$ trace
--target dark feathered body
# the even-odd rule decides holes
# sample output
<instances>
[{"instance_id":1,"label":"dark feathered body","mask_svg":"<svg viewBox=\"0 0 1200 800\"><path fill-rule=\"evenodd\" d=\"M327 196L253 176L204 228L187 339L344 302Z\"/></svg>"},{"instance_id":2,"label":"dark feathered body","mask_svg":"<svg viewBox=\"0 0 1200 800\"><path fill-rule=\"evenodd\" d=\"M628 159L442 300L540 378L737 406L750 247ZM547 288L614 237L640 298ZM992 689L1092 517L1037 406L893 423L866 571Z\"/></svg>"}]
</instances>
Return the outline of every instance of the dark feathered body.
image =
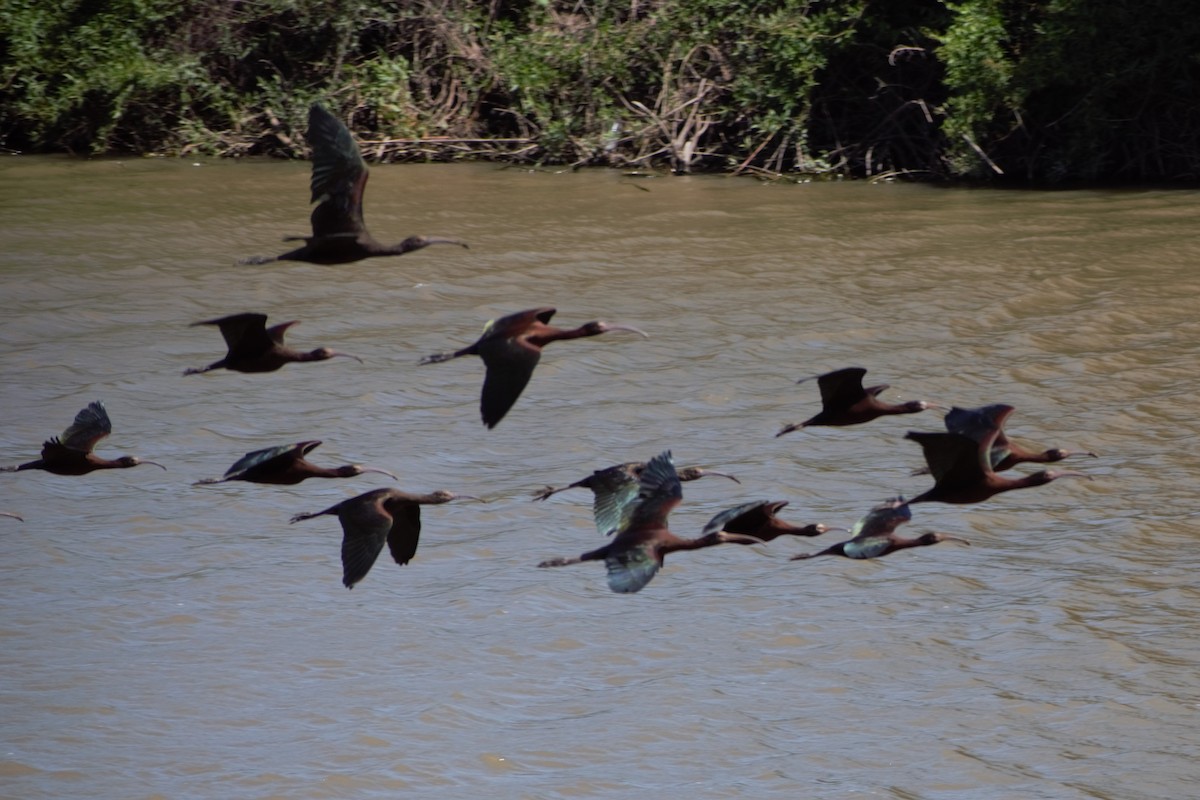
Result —
<instances>
[{"instance_id":1,"label":"dark feathered body","mask_svg":"<svg viewBox=\"0 0 1200 800\"><path fill-rule=\"evenodd\" d=\"M853 559L868 559L882 557L899 550L932 545L945 541L956 541L967 544L966 540L943 534L930 532L911 539L901 538L895 533L898 526L911 520L911 510L902 498L895 498L876 506L853 527L851 539L834 545L821 551L794 556L791 560L802 560L822 556L840 556Z\"/></svg>"},{"instance_id":2,"label":"dark feathered body","mask_svg":"<svg viewBox=\"0 0 1200 800\"><path fill-rule=\"evenodd\" d=\"M395 489L385 488L371 491L346 500L319 512L297 515L290 519L292 523L324 515L337 516L344 532L341 553L343 565L343 583L348 589L364 578L378 557L386 543L395 562L400 565L406 564L415 556L421 530L421 505L448 503L457 497L452 493L442 490L422 495L412 494Z\"/></svg>"},{"instance_id":3,"label":"dark feathered body","mask_svg":"<svg viewBox=\"0 0 1200 800\"><path fill-rule=\"evenodd\" d=\"M492 320L486 324L480 338L469 346L453 352L431 355L421 360L420 364L439 363L467 355L479 355L485 364L486 372L480 403L481 418L487 427L492 428L508 413L527 385L540 359L543 347L551 342L596 336L609 331L624 330L647 336L644 332L632 327L593 321L573 329L561 329L548 324L556 311L552 306L527 310Z\"/></svg>"},{"instance_id":4,"label":"dark feathered body","mask_svg":"<svg viewBox=\"0 0 1200 800\"><path fill-rule=\"evenodd\" d=\"M780 519L776 516L779 511L788 505L789 501L752 501L726 510L713 517L705 527L704 531L723 530L729 533L742 534L763 542L768 542L785 535L808 537L818 536L831 529L821 523L797 526Z\"/></svg>"},{"instance_id":5,"label":"dark feathered body","mask_svg":"<svg viewBox=\"0 0 1200 800\"><path fill-rule=\"evenodd\" d=\"M308 461L304 456L322 443L318 439L258 450L248 453L232 465L220 479L207 479L197 482L201 484L212 484L230 481L242 481L261 484L282 485L294 485L310 478L350 478L369 472L384 474L396 479L395 475L384 470L353 464L330 468L320 467Z\"/></svg>"},{"instance_id":6,"label":"dark feathered body","mask_svg":"<svg viewBox=\"0 0 1200 800\"><path fill-rule=\"evenodd\" d=\"M141 460L134 456L122 456L116 459L101 458L93 452L96 444L111 433L112 427L104 405L96 400L77 413L73 422L60 437L50 438L43 443L40 459L15 466L0 468L0 471L40 470L63 476L81 476L97 470L130 468L142 464L152 464L164 469L160 463Z\"/></svg>"},{"instance_id":7,"label":"dark feathered body","mask_svg":"<svg viewBox=\"0 0 1200 800\"><path fill-rule=\"evenodd\" d=\"M548 487L535 493L534 500L545 500L556 493L574 488L587 488L594 493L593 511L596 527L604 535L611 535L628 522L629 516L638 499L640 477L646 466L646 462L627 462L598 470L580 480L560 488ZM693 466L677 470L680 482L687 482L711 475L725 477L735 482L740 483L734 476Z\"/></svg>"},{"instance_id":8,"label":"dark feathered body","mask_svg":"<svg viewBox=\"0 0 1200 800\"><path fill-rule=\"evenodd\" d=\"M467 247L466 242L442 237L411 236L398 244L386 245L376 240L368 231L363 220L363 196L369 173L358 146L345 124L320 105L310 107L306 138L312 150L311 202L317 203L310 216L312 235L308 237L288 237L284 240L303 239L305 245L275 257L246 259L243 263L260 264L282 260L299 261L327 265L351 263L370 257L402 255L435 244L452 244Z\"/></svg>"},{"instance_id":9,"label":"dark feathered body","mask_svg":"<svg viewBox=\"0 0 1200 800\"><path fill-rule=\"evenodd\" d=\"M682 499L682 487L669 452L664 452L647 463L640 476L638 500L630 515L627 525L618 531L612 541L604 546L575 558L560 558L541 562L540 567L564 566L594 560L604 560L608 571L608 583L611 590L620 593L634 593L643 588L662 566L667 555L674 552L705 548L728 542L755 541L719 530L691 540L677 536L667 528L667 517Z\"/></svg>"},{"instance_id":10,"label":"dark feathered body","mask_svg":"<svg viewBox=\"0 0 1200 800\"><path fill-rule=\"evenodd\" d=\"M888 404L878 400L878 395L890 387L886 384L864 388L862 382L867 370L858 366L829 372L815 377L818 382L822 401L822 411L802 423L787 425L777 433L777 437L801 428L813 426L849 426L869 422L882 416L915 413L937 406L928 402L917 400L899 404ZM798 383L813 379L813 377L801 379Z\"/></svg>"},{"instance_id":11,"label":"dark feathered body","mask_svg":"<svg viewBox=\"0 0 1200 800\"><path fill-rule=\"evenodd\" d=\"M1078 472L1044 470L1017 478L1009 478L998 475L991 465L992 449L999 427L978 439L962 434L948 433L907 432L906 438L921 444L929 470L935 481L932 488L912 499L909 503L934 502L965 504L981 502L999 493L1046 484L1061 477L1088 477Z\"/></svg>"},{"instance_id":12,"label":"dark feathered body","mask_svg":"<svg viewBox=\"0 0 1200 800\"><path fill-rule=\"evenodd\" d=\"M225 357L203 368L191 368L184 371L183 375L198 374L221 368L244 373L262 373L274 371L289 363L321 361L336 357L349 357L361 362L359 357L325 348L320 348L307 352L298 351L286 346L284 342L285 331L299 321L294 320L266 328L267 314L248 312L192 323L192 327L203 325L213 325L218 327L229 350Z\"/></svg>"},{"instance_id":13,"label":"dark feathered body","mask_svg":"<svg viewBox=\"0 0 1200 800\"><path fill-rule=\"evenodd\" d=\"M1054 463L1076 455L1095 457L1095 453L1088 451L1077 452L1058 448L1039 450L1028 449L1009 439L1004 429L1004 424L1015 409L1011 406L1003 404L993 404L973 409L954 407L947 413L944 421L947 431L966 435L978 441L995 430L996 434L989 452L992 469L996 472L1005 471L1021 463Z\"/></svg>"}]
</instances>

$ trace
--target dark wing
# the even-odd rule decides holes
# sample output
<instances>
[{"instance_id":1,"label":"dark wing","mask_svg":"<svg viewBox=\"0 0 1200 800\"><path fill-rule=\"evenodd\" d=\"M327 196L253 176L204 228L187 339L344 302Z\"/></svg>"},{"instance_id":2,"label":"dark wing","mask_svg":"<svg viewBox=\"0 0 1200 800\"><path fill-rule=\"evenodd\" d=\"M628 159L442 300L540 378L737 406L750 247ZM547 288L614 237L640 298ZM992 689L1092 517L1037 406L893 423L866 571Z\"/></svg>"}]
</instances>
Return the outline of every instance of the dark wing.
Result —
<instances>
[{"instance_id":1,"label":"dark wing","mask_svg":"<svg viewBox=\"0 0 1200 800\"><path fill-rule=\"evenodd\" d=\"M933 433L909 431L905 438L915 441L922 446L929 469L937 484L949 488L962 488L976 485L985 478L984 457L990 450L995 434L986 436L983 443L961 434L951 433Z\"/></svg>"},{"instance_id":2,"label":"dark wing","mask_svg":"<svg viewBox=\"0 0 1200 800\"><path fill-rule=\"evenodd\" d=\"M311 202L318 203L311 215L313 237L337 235L355 235L364 231L362 199L368 176L368 170L358 147L346 126L318 103L310 108L306 138L312 150Z\"/></svg>"},{"instance_id":3,"label":"dark wing","mask_svg":"<svg viewBox=\"0 0 1200 800\"><path fill-rule=\"evenodd\" d=\"M102 403L94 400L85 408L78 412L73 422L62 434L58 443L70 449L88 453L92 452L97 442L111 433L111 422Z\"/></svg>"},{"instance_id":4,"label":"dark wing","mask_svg":"<svg viewBox=\"0 0 1200 800\"><path fill-rule=\"evenodd\" d=\"M266 332L267 315L259 313L241 313L220 318L193 323L193 325L215 325L219 327L230 354L247 352L257 353L270 347L270 341Z\"/></svg>"},{"instance_id":5,"label":"dark wing","mask_svg":"<svg viewBox=\"0 0 1200 800\"><path fill-rule=\"evenodd\" d=\"M867 536L859 537L841 544L841 552L844 556L855 559L868 559L878 557L886 554L892 549L893 545L891 538L886 535L869 535Z\"/></svg>"},{"instance_id":6,"label":"dark wing","mask_svg":"<svg viewBox=\"0 0 1200 800\"><path fill-rule=\"evenodd\" d=\"M65 446L56 436L44 441L40 455L41 461L48 462L70 463L81 459L81 454L91 451L83 451Z\"/></svg>"},{"instance_id":7,"label":"dark wing","mask_svg":"<svg viewBox=\"0 0 1200 800\"><path fill-rule=\"evenodd\" d=\"M943 420L948 432L966 435L978 441L995 430L1002 429L1005 422L1014 410L1012 406L1001 404L995 404L973 409L966 409L959 407L952 407Z\"/></svg>"},{"instance_id":8,"label":"dark wing","mask_svg":"<svg viewBox=\"0 0 1200 800\"><path fill-rule=\"evenodd\" d=\"M341 551L343 566L343 583L348 589L364 578L376 560L389 536L393 520L383 507L383 500L388 490L376 490L344 502L339 508L338 514L344 533Z\"/></svg>"},{"instance_id":9,"label":"dark wing","mask_svg":"<svg viewBox=\"0 0 1200 800\"><path fill-rule=\"evenodd\" d=\"M393 522L387 538L390 551L397 564L402 565L407 564L415 555L418 546L421 527L420 514L420 505L413 503L406 503L399 506L393 505Z\"/></svg>"},{"instance_id":10,"label":"dark wing","mask_svg":"<svg viewBox=\"0 0 1200 800\"><path fill-rule=\"evenodd\" d=\"M989 452L990 465L994 468L1006 459L1011 453L1008 439L1003 430L1003 426L1015 408L1005 404L994 404L974 409L951 408L944 420L948 432L961 434L981 443L985 437L995 434Z\"/></svg>"},{"instance_id":11,"label":"dark wing","mask_svg":"<svg viewBox=\"0 0 1200 800\"><path fill-rule=\"evenodd\" d=\"M596 471L585 481L585 485L594 492L593 514L597 530L603 535L609 535L626 526L636 504L640 488L637 469L643 465L631 462Z\"/></svg>"},{"instance_id":12,"label":"dark wing","mask_svg":"<svg viewBox=\"0 0 1200 800\"><path fill-rule=\"evenodd\" d=\"M259 450L248 453L233 464L224 474L223 478L227 480L238 477L251 470L265 468L269 462L279 460L281 468L286 462L299 459L319 445L321 441L307 441L294 444L283 445Z\"/></svg>"},{"instance_id":13,"label":"dark wing","mask_svg":"<svg viewBox=\"0 0 1200 800\"><path fill-rule=\"evenodd\" d=\"M537 322L547 325L556 312L554 307L541 307L518 312L491 320L485 324L481 337L481 341L493 338L506 338L519 336L523 334Z\"/></svg>"},{"instance_id":14,"label":"dark wing","mask_svg":"<svg viewBox=\"0 0 1200 800\"><path fill-rule=\"evenodd\" d=\"M911 520L911 508L901 499L887 501L874 507L855 524L851 530L852 541L858 542L877 537L889 537L899 526Z\"/></svg>"},{"instance_id":15,"label":"dark wing","mask_svg":"<svg viewBox=\"0 0 1200 800\"><path fill-rule=\"evenodd\" d=\"M511 409L530 380L541 354L540 348L534 347L520 340L511 338L488 338L479 342L478 350L487 370L481 396L480 410L484 424L490 428L494 427Z\"/></svg>"},{"instance_id":16,"label":"dark wing","mask_svg":"<svg viewBox=\"0 0 1200 800\"><path fill-rule=\"evenodd\" d=\"M648 545L642 545L609 554L605 559L608 585L613 592L622 593L634 593L643 588L659 570L661 564Z\"/></svg>"},{"instance_id":17,"label":"dark wing","mask_svg":"<svg viewBox=\"0 0 1200 800\"><path fill-rule=\"evenodd\" d=\"M638 497L630 515L629 525L658 525L666 528L667 515L682 501L682 486L675 469L670 451L665 451L649 461L641 473Z\"/></svg>"},{"instance_id":18,"label":"dark wing","mask_svg":"<svg viewBox=\"0 0 1200 800\"><path fill-rule=\"evenodd\" d=\"M293 320L287 322L278 324L266 329L265 333L268 340L275 345L283 346L285 335L287 330L299 322L298 320Z\"/></svg>"},{"instance_id":19,"label":"dark wing","mask_svg":"<svg viewBox=\"0 0 1200 800\"><path fill-rule=\"evenodd\" d=\"M851 367L826 373L817 377L823 407L837 409L851 406L863 399L866 395L862 382L867 371L865 368Z\"/></svg>"},{"instance_id":20,"label":"dark wing","mask_svg":"<svg viewBox=\"0 0 1200 800\"><path fill-rule=\"evenodd\" d=\"M760 500L743 503L720 512L712 517L702 530L702 536L722 530L729 532L755 536L769 521L775 510L788 504L786 502L778 503Z\"/></svg>"}]
</instances>

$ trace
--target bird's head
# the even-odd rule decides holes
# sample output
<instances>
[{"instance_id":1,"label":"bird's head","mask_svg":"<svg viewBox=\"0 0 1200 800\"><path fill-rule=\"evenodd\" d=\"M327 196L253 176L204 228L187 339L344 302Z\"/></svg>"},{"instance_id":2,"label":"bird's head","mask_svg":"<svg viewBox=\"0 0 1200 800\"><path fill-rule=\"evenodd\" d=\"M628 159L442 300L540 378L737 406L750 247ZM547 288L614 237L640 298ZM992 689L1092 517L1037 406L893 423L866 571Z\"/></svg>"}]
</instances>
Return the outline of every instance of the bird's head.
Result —
<instances>
[{"instance_id":1,"label":"bird's head","mask_svg":"<svg viewBox=\"0 0 1200 800\"><path fill-rule=\"evenodd\" d=\"M166 467L159 463L147 460L142 460L135 456L127 456L120 457L117 461L121 468L129 468L144 464L154 465L159 467L165 471Z\"/></svg>"},{"instance_id":2,"label":"bird's head","mask_svg":"<svg viewBox=\"0 0 1200 800\"><path fill-rule=\"evenodd\" d=\"M681 481L689 481L708 476L721 476L740 484L740 480L729 474L706 469L699 467L686 467L678 470L677 474Z\"/></svg>"},{"instance_id":3,"label":"bird's head","mask_svg":"<svg viewBox=\"0 0 1200 800\"><path fill-rule=\"evenodd\" d=\"M592 336L615 331L625 331L635 333L645 338L649 338L648 334L638 328L624 324L610 323L603 321L591 321L582 326L586 335Z\"/></svg>"},{"instance_id":4,"label":"bird's head","mask_svg":"<svg viewBox=\"0 0 1200 800\"><path fill-rule=\"evenodd\" d=\"M462 494L456 494L446 490L436 490L429 495L431 504L442 504L457 500L472 500L480 502L485 502L480 498L475 496Z\"/></svg>"},{"instance_id":5,"label":"bird's head","mask_svg":"<svg viewBox=\"0 0 1200 800\"><path fill-rule=\"evenodd\" d=\"M334 350L326 347L323 347L309 352L310 360L317 361L322 361L337 357L346 357L351 358L363 364L362 358L350 354Z\"/></svg>"},{"instance_id":6,"label":"bird's head","mask_svg":"<svg viewBox=\"0 0 1200 800\"><path fill-rule=\"evenodd\" d=\"M950 541L957 542L970 546L970 542L962 538L946 534L931 532L927 532L918 537L917 541L922 545L933 545L942 542Z\"/></svg>"},{"instance_id":7,"label":"bird's head","mask_svg":"<svg viewBox=\"0 0 1200 800\"><path fill-rule=\"evenodd\" d=\"M1059 448L1053 448L1045 451L1044 455L1049 462L1057 462L1072 456L1079 456L1098 457L1096 453L1089 451L1072 451Z\"/></svg>"},{"instance_id":8,"label":"bird's head","mask_svg":"<svg viewBox=\"0 0 1200 800\"><path fill-rule=\"evenodd\" d=\"M375 473L387 475L394 480L398 480L397 476L390 472L382 469L368 467L357 464L352 464L338 467L335 471L339 477L355 477L365 473Z\"/></svg>"},{"instance_id":9,"label":"bird's head","mask_svg":"<svg viewBox=\"0 0 1200 800\"><path fill-rule=\"evenodd\" d=\"M1042 485L1061 478L1068 477L1075 477L1093 480L1092 476L1082 472L1065 470L1045 470L1034 473L1030 476L1034 485Z\"/></svg>"}]
</instances>

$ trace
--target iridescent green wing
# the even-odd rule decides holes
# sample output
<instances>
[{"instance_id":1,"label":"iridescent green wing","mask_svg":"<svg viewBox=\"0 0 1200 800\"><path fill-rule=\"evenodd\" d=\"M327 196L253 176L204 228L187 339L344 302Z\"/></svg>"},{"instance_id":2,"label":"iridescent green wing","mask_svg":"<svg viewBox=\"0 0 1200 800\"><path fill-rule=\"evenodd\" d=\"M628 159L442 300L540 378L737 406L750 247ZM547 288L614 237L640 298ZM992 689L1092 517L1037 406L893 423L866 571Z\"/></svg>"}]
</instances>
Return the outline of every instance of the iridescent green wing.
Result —
<instances>
[{"instance_id":1,"label":"iridescent green wing","mask_svg":"<svg viewBox=\"0 0 1200 800\"><path fill-rule=\"evenodd\" d=\"M842 547L843 553L846 557L857 559L870 559L886 554L889 550L891 543L889 536L883 535L881 536L868 536L859 538L843 543Z\"/></svg>"},{"instance_id":2,"label":"iridescent green wing","mask_svg":"<svg viewBox=\"0 0 1200 800\"><path fill-rule=\"evenodd\" d=\"M606 556L607 578L608 584L611 590L618 593L635 593L644 587L658 571L661 564L648 545L641 545Z\"/></svg>"},{"instance_id":3,"label":"iridescent green wing","mask_svg":"<svg viewBox=\"0 0 1200 800\"><path fill-rule=\"evenodd\" d=\"M631 463L618 465L597 471L588 479L587 485L594 493L593 513L597 530L603 535L610 536L627 525L637 503L640 487L640 483L633 468L640 465Z\"/></svg>"},{"instance_id":4,"label":"iridescent green wing","mask_svg":"<svg viewBox=\"0 0 1200 800\"><path fill-rule=\"evenodd\" d=\"M631 511L628 526L639 525L659 525L665 527L667 516L682 500L682 486L674 466L670 451L665 451L649 461L641 473L637 500Z\"/></svg>"},{"instance_id":5,"label":"iridescent green wing","mask_svg":"<svg viewBox=\"0 0 1200 800\"><path fill-rule=\"evenodd\" d=\"M233 464L224 474L223 479L227 480L239 477L253 469L262 467L272 460L298 451L297 456L302 456L316 447L321 442L302 442L294 444L283 445L259 450L248 453Z\"/></svg>"}]
</instances>

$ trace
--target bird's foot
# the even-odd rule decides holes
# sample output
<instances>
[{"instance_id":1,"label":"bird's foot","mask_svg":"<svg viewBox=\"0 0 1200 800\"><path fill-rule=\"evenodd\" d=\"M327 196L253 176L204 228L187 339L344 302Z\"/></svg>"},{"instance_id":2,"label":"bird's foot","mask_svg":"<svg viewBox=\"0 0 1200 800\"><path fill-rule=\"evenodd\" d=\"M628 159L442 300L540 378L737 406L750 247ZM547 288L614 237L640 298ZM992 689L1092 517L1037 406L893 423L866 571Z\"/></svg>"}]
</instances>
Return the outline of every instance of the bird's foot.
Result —
<instances>
[{"instance_id":1,"label":"bird's foot","mask_svg":"<svg viewBox=\"0 0 1200 800\"><path fill-rule=\"evenodd\" d=\"M455 357L455 353L437 353L422 358L418 363L420 364L441 363L452 359Z\"/></svg>"}]
</instances>

